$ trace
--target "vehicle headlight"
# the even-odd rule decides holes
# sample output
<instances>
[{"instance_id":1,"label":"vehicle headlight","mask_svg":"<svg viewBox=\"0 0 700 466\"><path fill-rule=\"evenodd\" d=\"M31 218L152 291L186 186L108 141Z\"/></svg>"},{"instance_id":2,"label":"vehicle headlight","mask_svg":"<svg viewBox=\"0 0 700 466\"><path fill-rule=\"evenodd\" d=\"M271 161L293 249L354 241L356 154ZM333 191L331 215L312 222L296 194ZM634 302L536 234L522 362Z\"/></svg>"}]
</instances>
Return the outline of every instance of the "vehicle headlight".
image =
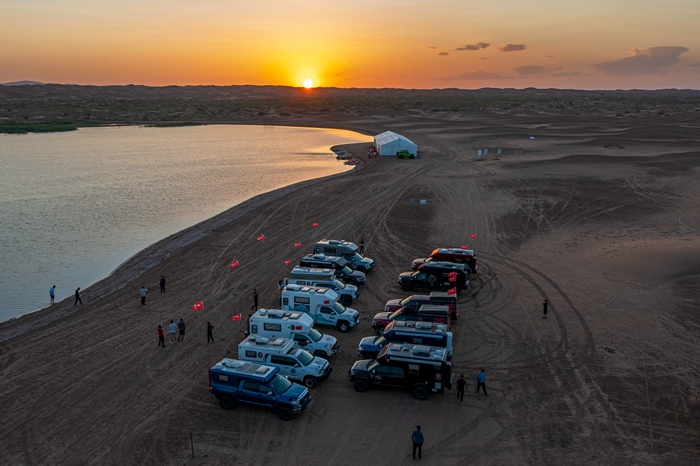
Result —
<instances>
[{"instance_id":1,"label":"vehicle headlight","mask_svg":"<svg viewBox=\"0 0 700 466\"><path fill-rule=\"evenodd\" d=\"M373 319L372 324L373 326L377 325L377 321Z\"/></svg>"},{"instance_id":2,"label":"vehicle headlight","mask_svg":"<svg viewBox=\"0 0 700 466\"><path fill-rule=\"evenodd\" d=\"M299 406L300 405L300 401L298 400L291 400L291 404L295 406Z\"/></svg>"}]
</instances>

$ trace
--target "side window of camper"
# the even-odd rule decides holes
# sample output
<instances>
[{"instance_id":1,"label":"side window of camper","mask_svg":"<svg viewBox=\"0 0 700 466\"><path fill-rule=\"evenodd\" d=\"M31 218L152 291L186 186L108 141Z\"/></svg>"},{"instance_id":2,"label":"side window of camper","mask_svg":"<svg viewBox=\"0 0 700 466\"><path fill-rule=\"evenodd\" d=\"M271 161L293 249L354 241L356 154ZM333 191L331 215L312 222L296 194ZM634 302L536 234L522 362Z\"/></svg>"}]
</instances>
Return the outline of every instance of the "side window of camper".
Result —
<instances>
[{"instance_id":1,"label":"side window of camper","mask_svg":"<svg viewBox=\"0 0 700 466\"><path fill-rule=\"evenodd\" d=\"M223 382L227 382L229 381L229 377L226 375L218 374L218 381Z\"/></svg>"},{"instance_id":2,"label":"side window of camper","mask_svg":"<svg viewBox=\"0 0 700 466\"><path fill-rule=\"evenodd\" d=\"M251 332L254 333L258 333L258 325L256 324L252 324L251 327Z\"/></svg>"},{"instance_id":3,"label":"side window of camper","mask_svg":"<svg viewBox=\"0 0 700 466\"><path fill-rule=\"evenodd\" d=\"M264 327L265 332L266 331L280 332L282 328L281 324L275 323L264 323L263 327Z\"/></svg>"},{"instance_id":4,"label":"side window of camper","mask_svg":"<svg viewBox=\"0 0 700 466\"><path fill-rule=\"evenodd\" d=\"M246 357L255 358L257 358L257 352L254 350L246 350L245 353Z\"/></svg>"},{"instance_id":5,"label":"side window of camper","mask_svg":"<svg viewBox=\"0 0 700 466\"><path fill-rule=\"evenodd\" d=\"M294 297L294 303L297 304L309 304L310 302L310 298L306 297L300 297L296 296L298 297Z\"/></svg>"},{"instance_id":6,"label":"side window of camper","mask_svg":"<svg viewBox=\"0 0 700 466\"><path fill-rule=\"evenodd\" d=\"M328 254L335 255L336 251L336 248L330 248L326 247L325 249L325 253Z\"/></svg>"},{"instance_id":7,"label":"side window of camper","mask_svg":"<svg viewBox=\"0 0 700 466\"><path fill-rule=\"evenodd\" d=\"M289 301L287 297L283 298L283 305L285 305L285 306L289 304Z\"/></svg>"}]
</instances>

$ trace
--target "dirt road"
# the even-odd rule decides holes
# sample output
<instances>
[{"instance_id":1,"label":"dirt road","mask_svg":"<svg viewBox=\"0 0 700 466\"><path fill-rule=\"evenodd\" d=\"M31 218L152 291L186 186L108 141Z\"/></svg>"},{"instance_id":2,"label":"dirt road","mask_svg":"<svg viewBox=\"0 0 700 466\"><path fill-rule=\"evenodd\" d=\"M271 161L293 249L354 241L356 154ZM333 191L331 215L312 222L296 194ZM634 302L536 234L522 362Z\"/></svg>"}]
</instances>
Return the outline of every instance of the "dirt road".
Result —
<instances>
[{"instance_id":1,"label":"dirt road","mask_svg":"<svg viewBox=\"0 0 700 466\"><path fill-rule=\"evenodd\" d=\"M362 162L355 171L261 196L147 249L106 279L85 291L84 308L64 300L53 312L43 311L0 325L0 462L4 464L375 464L387 465L411 463L410 432L420 423L425 437L424 464L688 464L700 461L700 313L700 126L691 119L655 123L588 117L511 116L456 114L429 116L346 117L342 122L299 118L300 124L337 126L373 134L390 128L414 140L422 150L417 160L365 159L367 146L349 147ZM312 406L291 422L280 422L273 413L247 406L224 412L208 392L207 369L223 357L234 357L246 323L230 321L235 313L249 314L254 286L260 291L260 306L275 307L277 296L276 281L310 248L321 237L366 242L366 253L378 263L353 306L361 313L362 325L345 334L325 329L340 339L341 353L332 360L334 375L314 390ZM402 391L355 392L345 376L360 338L371 334L370 321L388 299L407 295L396 286L396 276L437 246L457 246L467 243L478 252L479 273L459 299L461 317L455 324L455 373L467 376L468 396L460 406L453 391L418 402ZM186 341L158 348L156 326L183 318L187 324ZM146 306L140 306L140 284L154 291L162 274L169 278L166 294L149 293ZM484 367L489 397L475 397L476 372ZM215 344L206 345L206 322L214 324ZM549 299L549 318L541 318L541 302ZM204 311L191 311L192 303L203 300ZM489 154L477 160L476 149L489 148ZM191 459L190 434L194 440L195 458Z\"/></svg>"}]
</instances>

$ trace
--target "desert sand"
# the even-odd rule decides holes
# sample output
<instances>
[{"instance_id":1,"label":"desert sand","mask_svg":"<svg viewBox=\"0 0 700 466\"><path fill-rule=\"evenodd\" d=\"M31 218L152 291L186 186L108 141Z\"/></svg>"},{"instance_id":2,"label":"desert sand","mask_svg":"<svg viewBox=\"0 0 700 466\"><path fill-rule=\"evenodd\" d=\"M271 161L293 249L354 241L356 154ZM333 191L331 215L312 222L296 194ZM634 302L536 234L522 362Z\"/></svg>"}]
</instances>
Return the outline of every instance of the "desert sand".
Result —
<instances>
[{"instance_id":1,"label":"desert sand","mask_svg":"<svg viewBox=\"0 0 700 466\"><path fill-rule=\"evenodd\" d=\"M344 147L362 161L353 171L259 196L218 216L152 245L84 292L85 307L74 307L72 299L45 310L0 324L0 464L230 464L387 465L412 463L410 433L420 423L425 434L423 464L690 464L700 462L700 170L700 125L694 112L681 112L667 117L617 118L573 112L499 111L410 112L389 110L364 113L289 113L289 118L251 117L245 122L336 127L372 134L391 129L414 140L421 150L417 160L365 159L368 144ZM278 280L285 277L284 259L296 261L321 237L367 242L366 253L378 263L352 307L360 312L363 324L347 333L321 328L339 338L342 352L330 360L335 373L312 392L312 406L290 422L281 422L272 412L245 406L224 412L208 391L208 368L224 357L235 357L256 286L261 293L261 306L275 307ZM358 394L346 378L361 337L372 335L371 318L389 299L408 295L395 284L397 275L437 246L457 246L466 243L477 252L479 271L459 300L461 318L451 327L455 335L455 374L465 374L470 386L464 404L457 403L454 390L420 403L407 392L376 389ZM186 340L159 349L155 327L183 317L188 327ZM476 372L484 367L489 397L474 395ZM206 345L206 321L213 323L215 344ZM143 283L150 289L146 306L140 306L139 289ZM166 294L157 293L160 274L168 278ZM549 319L541 318L542 300L550 300ZM204 301L204 311L191 311L193 302ZM490 152L477 161L476 150L485 148ZM235 323L230 316L240 312L245 319ZM191 459L190 433L196 457Z\"/></svg>"}]
</instances>

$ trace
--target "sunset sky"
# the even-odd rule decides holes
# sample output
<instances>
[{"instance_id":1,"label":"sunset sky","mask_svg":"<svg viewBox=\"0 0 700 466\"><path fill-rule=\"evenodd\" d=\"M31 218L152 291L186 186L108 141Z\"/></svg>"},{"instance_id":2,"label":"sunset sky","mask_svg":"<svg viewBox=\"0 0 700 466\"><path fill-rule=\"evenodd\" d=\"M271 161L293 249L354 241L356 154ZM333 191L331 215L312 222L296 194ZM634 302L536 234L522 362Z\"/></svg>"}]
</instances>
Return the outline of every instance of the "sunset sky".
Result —
<instances>
[{"instance_id":1,"label":"sunset sky","mask_svg":"<svg viewBox=\"0 0 700 466\"><path fill-rule=\"evenodd\" d=\"M267 84L300 86L308 78L317 86L430 88L539 87L596 89L663 88L700 88L700 0L495 0L487 1L455 0L245 0L63 0L3 0L0 4L0 82L31 80L54 83L175 85L198 84Z\"/></svg>"}]
</instances>

